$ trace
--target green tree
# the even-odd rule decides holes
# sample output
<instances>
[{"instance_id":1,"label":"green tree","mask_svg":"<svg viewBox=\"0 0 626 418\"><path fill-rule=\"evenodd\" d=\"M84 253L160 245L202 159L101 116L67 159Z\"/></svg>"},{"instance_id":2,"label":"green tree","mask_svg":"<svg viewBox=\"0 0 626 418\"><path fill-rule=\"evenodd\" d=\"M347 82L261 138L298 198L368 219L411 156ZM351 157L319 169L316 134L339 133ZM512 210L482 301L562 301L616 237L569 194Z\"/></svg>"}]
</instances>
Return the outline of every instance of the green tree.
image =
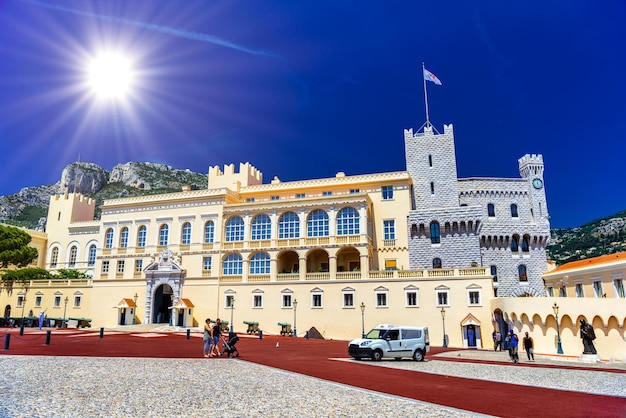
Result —
<instances>
[{"instance_id":1,"label":"green tree","mask_svg":"<svg viewBox=\"0 0 626 418\"><path fill-rule=\"evenodd\" d=\"M30 267L32 268L25 268L18 270L11 270L5 271L2 275L2 283L9 293L10 294L15 286L23 287L26 292L28 291L28 286L31 280L46 280L50 279L50 273L44 269Z\"/></svg>"},{"instance_id":2,"label":"green tree","mask_svg":"<svg viewBox=\"0 0 626 418\"><path fill-rule=\"evenodd\" d=\"M27 233L17 228L0 224L0 269L5 269L10 266L14 266L19 268L27 266L37 257L38 253L36 249L28 245L31 240L31 236Z\"/></svg>"},{"instance_id":3,"label":"green tree","mask_svg":"<svg viewBox=\"0 0 626 418\"><path fill-rule=\"evenodd\" d=\"M85 279L90 277L84 272L78 270L68 269L59 269L54 272L50 274L50 278L54 280L68 280Z\"/></svg>"}]
</instances>

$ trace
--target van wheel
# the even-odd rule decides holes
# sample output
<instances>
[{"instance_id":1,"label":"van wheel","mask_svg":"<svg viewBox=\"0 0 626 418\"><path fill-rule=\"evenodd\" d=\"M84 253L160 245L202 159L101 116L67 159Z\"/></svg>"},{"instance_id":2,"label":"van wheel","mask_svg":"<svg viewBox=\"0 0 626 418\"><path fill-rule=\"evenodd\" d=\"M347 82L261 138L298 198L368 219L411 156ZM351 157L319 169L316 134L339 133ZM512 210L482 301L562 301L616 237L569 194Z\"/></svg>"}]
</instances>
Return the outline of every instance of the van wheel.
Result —
<instances>
[{"instance_id":1,"label":"van wheel","mask_svg":"<svg viewBox=\"0 0 626 418\"><path fill-rule=\"evenodd\" d=\"M371 355L373 361L379 361L383 358L382 357L383 354L381 350L376 350L372 353L372 357Z\"/></svg>"},{"instance_id":2,"label":"van wheel","mask_svg":"<svg viewBox=\"0 0 626 418\"><path fill-rule=\"evenodd\" d=\"M414 352L413 359L416 361L424 361L424 356L421 350L419 349L418 349Z\"/></svg>"}]
</instances>

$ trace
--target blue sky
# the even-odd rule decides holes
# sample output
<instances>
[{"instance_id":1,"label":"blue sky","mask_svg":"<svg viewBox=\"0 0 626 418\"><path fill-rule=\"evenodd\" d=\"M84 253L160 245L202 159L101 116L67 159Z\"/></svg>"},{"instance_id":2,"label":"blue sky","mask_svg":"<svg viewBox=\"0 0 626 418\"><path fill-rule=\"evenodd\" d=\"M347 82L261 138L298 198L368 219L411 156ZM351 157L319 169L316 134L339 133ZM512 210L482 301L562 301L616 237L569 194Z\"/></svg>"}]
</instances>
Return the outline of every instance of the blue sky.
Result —
<instances>
[{"instance_id":1,"label":"blue sky","mask_svg":"<svg viewBox=\"0 0 626 418\"><path fill-rule=\"evenodd\" d=\"M620 0L598 2L568 1L396 1L207 1L203 0L61 1L7 0L0 3L0 195L13 194L23 187L55 183L65 165L78 159L99 164L109 171L116 164L131 161L163 162L178 168L206 173L209 166L249 161L263 172L266 183L276 176L284 181L333 176L339 171L355 174L405 170L403 128L419 128L425 120L421 62L443 82L443 86L428 85L430 120L440 132L447 123L454 123L459 177L519 177L517 159L527 153L543 153L548 207L553 227L572 227L626 209L626 47L626 3ZM124 100L98 100L84 86L86 62L103 51L117 51L131 58L135 69L135 85Z\"/></svg>"}]
</instances>

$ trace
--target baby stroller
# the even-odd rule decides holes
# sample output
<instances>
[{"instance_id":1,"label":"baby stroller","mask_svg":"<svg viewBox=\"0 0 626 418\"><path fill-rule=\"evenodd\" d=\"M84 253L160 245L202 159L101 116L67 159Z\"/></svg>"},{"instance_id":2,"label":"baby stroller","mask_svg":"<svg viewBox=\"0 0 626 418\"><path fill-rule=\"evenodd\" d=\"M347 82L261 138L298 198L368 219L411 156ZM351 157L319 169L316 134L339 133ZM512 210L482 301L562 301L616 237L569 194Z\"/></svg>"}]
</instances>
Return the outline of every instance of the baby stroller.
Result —
<instances>
[{"instance_id":1,"label":"baby stroller","mask_svg":"<svg viewBox=\"0 0 626 418\"><path fill-rule=\"evenodd\" d=\"M227 342L223 336L222 339L224 348L223 353L227 355L230 358L239 357L239 353L236 347L236 343L239 341L239 337L233 332L229 333L228 341Z\"/></svg>"}]
</instances>

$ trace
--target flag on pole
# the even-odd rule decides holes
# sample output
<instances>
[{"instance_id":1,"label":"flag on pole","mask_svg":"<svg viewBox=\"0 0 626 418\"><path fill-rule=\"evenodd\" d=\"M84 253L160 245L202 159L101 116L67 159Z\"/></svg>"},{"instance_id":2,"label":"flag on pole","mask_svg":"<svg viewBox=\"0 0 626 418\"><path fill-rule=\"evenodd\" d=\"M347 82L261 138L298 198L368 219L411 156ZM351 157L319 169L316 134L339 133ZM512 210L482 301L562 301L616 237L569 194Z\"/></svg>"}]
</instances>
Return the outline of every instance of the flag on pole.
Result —
<instances>
[{"instance_id":1,"label":"flag on pole","mask_svg":"<svg viewBox=\"0 0 626 418\"><path fill-rule=\"evenodd\" d=\"M425 69L423 70L424 74L424 78L426 81L430 81L435 83L437 85L442 85L442 82L431 72Z\"/></svg>"}]
</instances>

